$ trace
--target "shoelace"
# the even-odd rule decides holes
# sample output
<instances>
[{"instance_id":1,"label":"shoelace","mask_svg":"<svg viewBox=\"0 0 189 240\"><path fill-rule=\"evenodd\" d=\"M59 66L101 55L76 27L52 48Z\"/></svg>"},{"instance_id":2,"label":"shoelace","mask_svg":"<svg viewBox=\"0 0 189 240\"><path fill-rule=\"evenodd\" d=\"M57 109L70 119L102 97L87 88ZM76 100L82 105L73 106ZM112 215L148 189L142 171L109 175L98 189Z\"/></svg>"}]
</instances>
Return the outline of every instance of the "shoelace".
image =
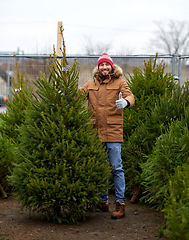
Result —
<instances>
[{"instance_id":1,"label":"shoelace","mask_svg":"<svg viewBox=\"0 0 189 240\"><path fill-rule=\"evenodd\" d=\"M121 205L118 203L116 203L116 211L120 211L120 209Z\"/></svg>"}]
</instances>

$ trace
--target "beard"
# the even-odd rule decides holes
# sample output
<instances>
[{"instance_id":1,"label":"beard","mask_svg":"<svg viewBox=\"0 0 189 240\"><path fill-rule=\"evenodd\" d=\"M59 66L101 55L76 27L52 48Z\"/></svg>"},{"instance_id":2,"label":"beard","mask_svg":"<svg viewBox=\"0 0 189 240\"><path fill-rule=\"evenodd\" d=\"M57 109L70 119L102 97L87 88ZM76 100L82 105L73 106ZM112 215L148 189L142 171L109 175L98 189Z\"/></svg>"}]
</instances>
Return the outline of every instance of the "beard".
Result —
<instances>
[{"instance_id":1,"label":"beard","mask_svg":"<svg viewBox=\"0 0 189 240\"><path fill-rule=\"evenodd\" d=\"M104 77L110 74L110 71L106 70L108 71L103 71L99 72L103 75L101 76L105 76Z\"/></svg>"}]
</instances>

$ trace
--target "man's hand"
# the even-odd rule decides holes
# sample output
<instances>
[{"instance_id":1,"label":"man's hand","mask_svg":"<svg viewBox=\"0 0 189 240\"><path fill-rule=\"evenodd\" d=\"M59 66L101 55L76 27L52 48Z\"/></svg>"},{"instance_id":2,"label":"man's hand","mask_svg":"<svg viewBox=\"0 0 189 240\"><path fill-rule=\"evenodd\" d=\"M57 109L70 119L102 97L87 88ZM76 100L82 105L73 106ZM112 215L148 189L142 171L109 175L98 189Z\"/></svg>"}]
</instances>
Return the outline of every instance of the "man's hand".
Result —
<instances>
[{"instance_id":1,"label":"man's hand","mask_svg":"<svg viewBox=\"0 0 189 240\"><path fill-rule=\"evenodd\" d=\"M116 100L116 104L118 108L118 109L122 109L126 107L128 104L126 100L122 98L122 94L120 91L119 96L119 100Z\"/></svg>"}]
</instances>

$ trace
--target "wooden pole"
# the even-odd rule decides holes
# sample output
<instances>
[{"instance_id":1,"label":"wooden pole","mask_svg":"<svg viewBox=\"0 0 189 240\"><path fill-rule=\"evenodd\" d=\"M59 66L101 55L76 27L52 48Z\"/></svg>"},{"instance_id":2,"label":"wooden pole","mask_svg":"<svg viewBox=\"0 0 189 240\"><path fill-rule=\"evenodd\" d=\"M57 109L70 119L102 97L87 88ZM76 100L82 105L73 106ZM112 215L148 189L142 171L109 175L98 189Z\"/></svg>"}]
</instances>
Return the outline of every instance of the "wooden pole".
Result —
<instances>
[{"instance_id":1,"label":"wooden pole","mask_svg":"<svg viewBox=\"0 0 189 240\"><path fill-rule=\"evenodd\" d=\"M62 36L61 30L60 30L63 25L63 22L59 21L58 23L57 34L57 46L56 53L57 51L57 56L61 56L62 54L62 39L63 41ZM60 58L58 59L59 63L61 63L61 59Z\"/></svg>"}]
</instances>

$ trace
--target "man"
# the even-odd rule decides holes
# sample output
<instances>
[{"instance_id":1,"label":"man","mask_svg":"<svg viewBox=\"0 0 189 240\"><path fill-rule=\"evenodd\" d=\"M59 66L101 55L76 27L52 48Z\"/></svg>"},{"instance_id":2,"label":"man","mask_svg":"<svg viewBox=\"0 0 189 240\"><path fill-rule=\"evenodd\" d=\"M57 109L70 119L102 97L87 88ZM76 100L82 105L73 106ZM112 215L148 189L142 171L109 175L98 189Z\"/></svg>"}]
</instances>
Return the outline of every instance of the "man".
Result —
<instances>
[{"instance_id":1,"label":"man","mask_svg":"<svg viewBox=\"0 0 189 240\"><path fill-rule=\"evenodd\" d=\"M94 76L94 80L89 80L81 89L84 91L88 91L88 103L90 107L93 112L93 115L91 120L96 128L98 129L99 135L103 142L107 151L110 162L113 166L113 170L112 172L114 180L115 191L116 199L115 198L116 208L114 212L113 212L111 216L113 219L117 219L122 218L125 214L125 206L124 201L126 200L124 195L125 189L125 181L124 172L122 167L121 150L121 145L123 141L123 108L129 108L133 106L135 102L134 97L125 80L121 78L122 76L122 69L118 66L113 64L111 57L107 53L103 53L99 58L97 63L97 67L93 71ZM107 211L109 210L108 195L102 194L100 195L103 201L101 206L102 210Z\"/></svg>"}]
</instances>

